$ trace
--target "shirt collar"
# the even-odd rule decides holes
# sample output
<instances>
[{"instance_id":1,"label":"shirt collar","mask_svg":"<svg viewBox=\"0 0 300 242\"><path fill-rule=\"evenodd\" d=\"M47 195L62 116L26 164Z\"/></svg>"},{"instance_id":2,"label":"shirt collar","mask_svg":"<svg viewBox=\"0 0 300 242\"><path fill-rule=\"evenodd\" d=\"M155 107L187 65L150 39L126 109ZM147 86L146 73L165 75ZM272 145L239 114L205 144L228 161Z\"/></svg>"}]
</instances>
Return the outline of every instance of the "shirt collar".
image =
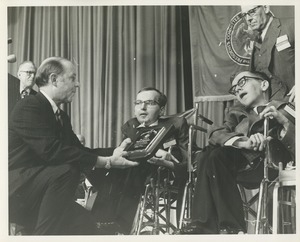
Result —
<instances>
[{"instance_id":1,"label":"shirt collar","mask_svg":"<svg viewBox=\"0 0 300 242\"><path fill-rule=\"evenodd\" d=\"M20 86L19 90L20 94L21 94L23 90L30 89L29 87L24 87L24 86L20 84Z\"/></svg>"},{"instance_id":2,"label":"shirt collar","mask_svg":"<svg viewBox=\"0 0 300 242\"><path fill-rule=\"evenodd\" d=\"M262 40L264 40L266 33L273 19L273 17L272 15L269 19L269 20L266 26L262 31L261 36Z\"/></svg>"},{"instance_id":3,"label":"shirt collar","mask_svg":"<svg viewBox=\"0 0 300 242\"><path fill-rule=\"evenodd\" d=\"M50 103L52 107L54 114L57 112L58 108L54 101L42 90L40 90L40 91L47 99Z\"/></svg>"},{"instance_id":4,"label":"shirt collar","mask_svg":"<svg viewBox=\"0 0 300 242\"><path fill-rule=\"evenodd\" d=\"M254 112L257 114L258 114L258 111L257 110L259 106L268 106L269 103L265 104L264 104L253 107Z\"/></svg>"},{"instance_id":5,"label":"shirt collar","mask_svg":"<svg viewBox=\"0 0 300 242\"><path fill-rule=\"evenodd\" d=\"M156 121L148 126L147 127L149 127L157 126L158 124L158 120L156 120ZM138 126L136 127L139 128L146 127L146 125L145 127L145 123L143 123Z\"/></svg>"}]
</instances>

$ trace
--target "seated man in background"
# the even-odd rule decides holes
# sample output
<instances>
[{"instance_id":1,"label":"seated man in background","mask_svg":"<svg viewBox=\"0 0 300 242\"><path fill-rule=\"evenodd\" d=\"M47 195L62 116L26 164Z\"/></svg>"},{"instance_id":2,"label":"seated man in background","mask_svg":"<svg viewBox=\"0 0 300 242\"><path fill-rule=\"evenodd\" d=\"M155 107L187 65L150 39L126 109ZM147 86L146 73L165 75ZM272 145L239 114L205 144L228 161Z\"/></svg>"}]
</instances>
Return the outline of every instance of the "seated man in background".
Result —
<instances>
[{"instance_id":1,"label":"seated man in background","mask_svg":"<svg viewBox=\"0 0 300 242\"><path fill-rule=\"evenodd\" d=\"M120 227L118 232L129 234L131 230L139 201L140 197L144 192L146 183L149 182L149 178L153 176L157 173L158 166L163 166L173 171L177 183L183 183L187 172L186 165L187 155L186 155L188 140L188 127L186 119L174 116L170 117L161 117L164 114L167 97L158 90L151 87L141 89L138 93L135 102L135 117L126 122L121 128L125 138L129 138L135 141L137 135L140 131L153 130L157 130L163 127L174 125L175 129L167 138L162 147L158 151L155 156L148 160L140 161L140 165L135 168L122 171L112 171L107 177L109 185L101 188L107 189L109 193L106 199L100 197L95 203L95 208L100 207L99 215L100 219L103 218L103 214L106 213L109 220L114 220ZM172 145L172 155L167 151ZM106 205L108 200L110 205Z\"/></svg>"},{"instance_id":2,"label":"seated man in background","mask_svg":"<svg viewBox=\"0 0 300 242\"><path fill-rule=\"evenodd\" d=\"M197 179L194 196L192 212L192 223L183 230L182 233L207 234L230 233L246 233L246 227L241 197L237 185L237 174L241 178L239 182L249 188L258 188L263 176L263 163L265 152L266 140L263 135L264 129L264 119L269 118L269 130L267 140L270 140L270 147L277 145L272 151L277 151L277 154L271 153L274 162L288 162L294 160L294 156L295 148L294 144L295 134L295 127L285 110L286 103L279 101L268 101L269 95L269 82L264 74L244 71L237 74L233 79L230 93L235 95L240 104L232 107L226 115L224 125L220 127L213 127L209 134L209 141L210 145L200 154L197 169ZM276 177L278 172L269 168L269 175L270 181ZM263 106L265 110L259 112Z\"/></svg>"},{"instance_id":3,"label":"seated man in background","mask_svg":"<svg viewBox=\"0 0 300 242\"><path fill-rule=\"evenodd\" d=\"M88 172L95 168L123 168L138 165L138 163L130 161L124 158L126 154L123 150L130 140L126 140L112 153L108 153L106 149L98 149L92 150L81 145L73 131L70 120L66 113L59 109L60 104L71 102L79 84L76 78L75 66L69 60L58 57L50 57L43 61L37 71L36 82L41 91L35 95L30 95L17 103L11 114L9 126L9 221L25 227L28 234L37 235L64 235L87 234L97 234L96 222L87 211L74 201L75 193L80 177L80 172Z\"/></svg>"}]
</instances>

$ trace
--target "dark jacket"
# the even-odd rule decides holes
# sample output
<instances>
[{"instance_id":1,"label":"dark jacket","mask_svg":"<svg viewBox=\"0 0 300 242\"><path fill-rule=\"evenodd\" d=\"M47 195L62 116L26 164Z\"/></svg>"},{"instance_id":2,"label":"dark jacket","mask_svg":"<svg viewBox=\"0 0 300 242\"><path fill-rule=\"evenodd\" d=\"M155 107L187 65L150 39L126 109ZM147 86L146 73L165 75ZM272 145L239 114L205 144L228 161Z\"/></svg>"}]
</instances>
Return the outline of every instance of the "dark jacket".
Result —
<instances>
[{"instance_id":1,"label":"dark jacket","mask_svg":"<svg viewBox=\"0 0 300 242\"><path fill-rule=\"evenodd\" d=\"M42 93L39 92L35 95L31 95L18 102L12 112L9 123L9 194L11 195L19 188L26 185L27 182L42 170L49 166L54 166L66 163L73 163L78 165L82 171L88 171L94 166L98 155L102 154L102 149L97 149L96 151L83 147L74 133L68 115L62 111L63 129L59 128L51 105ZM103 149L103 154L105 153ZM93 154L93 152L98 154Z\"/></svg>"}]
</instances>

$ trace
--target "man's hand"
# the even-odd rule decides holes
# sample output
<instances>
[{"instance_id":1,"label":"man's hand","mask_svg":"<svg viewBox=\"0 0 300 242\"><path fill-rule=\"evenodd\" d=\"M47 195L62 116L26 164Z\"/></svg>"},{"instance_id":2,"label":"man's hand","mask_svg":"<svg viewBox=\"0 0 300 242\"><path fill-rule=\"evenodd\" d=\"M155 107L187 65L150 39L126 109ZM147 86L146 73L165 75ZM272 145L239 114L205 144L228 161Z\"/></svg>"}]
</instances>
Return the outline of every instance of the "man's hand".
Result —
<instances>
[{"instance_id":1,"label":"man's hand","mask_svg":"<svg viewBox=\"0 0 300 242\"><path fill-rule=\"evenodd\" d=\"M275 118L281 125L286 126L288 123L289 122L287 118L273 106L268 106L270 107L266 107L260 114L260 117L263 118L268 118L272 119Z\"/></svg>"},{"instance_id":2,"label":"man's hand","mask_svg":"<svg viewBox=\"0 0 300 242\"><path fill-rule=\"evenodd\" d=\"M267 139L265 139L264 135L260 133L257 133L252 135L247 139L239 140L234 143L237 147L250 150L259 151L263 151L266 145L266 142L270 140L271 138L272 137L267 137Z\"/></svg>"},{"instance_id":3,"label":"man's hand","mask_svg":"<svg viewBox=\"0 0 300 242\"><path fill-rule=\"evenodd\" d=\"M123 150L131 143L131 142L130 138L126 138L121 144L121 145L114 150L113 154L110 160L112 169L113 168L125 168L135 166L136 166L140 163L128 160L125 158L127 154L127 152Z\"/></svg>"},{"instance_id":4,"label":"man's hand","mask_svg":"<svg viewBox=\"0 0 300 242\"><path fill-rule=\"evenodd\" d=\"M291 97L289 97L289 102L294 102L295 100L295 86L293 86L293 87L287 95Z\"/></svg>"},{"instance_id":5,"label":"man's hand","mask_svg":"<svg viewBox=\"0 0 300 242\"><path fill-rule=\"evenodd\" d=\"M171 168L175 167L174 166L173 162L171 162L172 160L176 159L173 155L168 152L161 149L159 149L156 153L154 157L153 157L146 161L148 162L148 163L160 166L165 166Z\"/></svg>"}]
</instances>

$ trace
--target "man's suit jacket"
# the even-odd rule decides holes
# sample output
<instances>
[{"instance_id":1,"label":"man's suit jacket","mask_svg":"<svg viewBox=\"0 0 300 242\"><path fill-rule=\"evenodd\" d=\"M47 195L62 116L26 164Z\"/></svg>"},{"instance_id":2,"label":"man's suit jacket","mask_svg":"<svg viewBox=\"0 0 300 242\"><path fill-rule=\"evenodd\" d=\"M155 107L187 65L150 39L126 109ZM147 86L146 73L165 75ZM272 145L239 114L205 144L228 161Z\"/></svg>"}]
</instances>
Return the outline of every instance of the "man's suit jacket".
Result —
<instances>
[{"instance_id":1,"label":"man's suit jacket","mask_svg":"<svg viewBox=\"0 0 300 242\"><path fill-rule=\"evenodd\" d=\"M281 20L274 18L271 23L267 31L264 39L261 46L260 50L257 50L257 48L253 48L250 67L250 71L257 71L265 73L271 80L271 92L272 94L271 99L276 100L281 100L295 84L295 48L294 25L294 21L290 20ZM287 39L291 46L280 51L279 52L276 46L276 43L279 37L285 36L286 34Z\"/></svg>"},{"instance_id":2,"label":"man's suit jacket","mask_svg":"<svg viewBox=\"0 0 300 242\"><path fill-rule=\"evenodd\" d=\"M17 102L21 99L20 90L20 80L14 76L10 74L8 74L8 112L9 116L10 114ZM30 89L30 95L34 95L38 93L35 90L31 89Z\"/></svg>"},{"instance_id":3,"label":"man's suit jacket","mask_svg":"<svg viewBox=\"0 0 300 242\"><path fill-rule=\"evenodd\" d=\"M223 146L228 140L236 136L244 136L248 137L255 133L263 133L264 124L264 119L262 119L255 113L253 109L247 108L241 105L237 105L232 107L226 115L223 126L219 127L212 127L209 131L209 140L210 144L219 146ZM288 151L291 156L294 157L295 151L295 129L294 125L291 121L289 124L289 128L286 134L280 142L284 148ZM279 134L282 127L275 119L269 119L269 135L273 137L274 139L279 140ZM262 155L257 151L250 151L241 149L241 151L246 158L250 161ZM269 102L268 106L275 106L279 110L285 114L283 109L286 103L279 101L273 101Z\"/></svg>"},{"instance_id":4,"label":"man's suit jacket","mask_svg":"<svg viewBox=\"0 0 300 242\"><path fill-rule=\"evenodd\" d=\"M93 151L87 148L83 147L72 130L71 124L68 116L62 110L63 128L60 128L53 112L52 106L42 93L39 92L35 95L30 95L18 102L12 112L9 123L9 191L10 195L23 186L32 178L42 170L50 166L54 166L67 163L77 164L82 171L87 171L95 165L97 155L91 152L99 154L107 155L105 150L100 149Z\"/></svg>"}]
</instances>

